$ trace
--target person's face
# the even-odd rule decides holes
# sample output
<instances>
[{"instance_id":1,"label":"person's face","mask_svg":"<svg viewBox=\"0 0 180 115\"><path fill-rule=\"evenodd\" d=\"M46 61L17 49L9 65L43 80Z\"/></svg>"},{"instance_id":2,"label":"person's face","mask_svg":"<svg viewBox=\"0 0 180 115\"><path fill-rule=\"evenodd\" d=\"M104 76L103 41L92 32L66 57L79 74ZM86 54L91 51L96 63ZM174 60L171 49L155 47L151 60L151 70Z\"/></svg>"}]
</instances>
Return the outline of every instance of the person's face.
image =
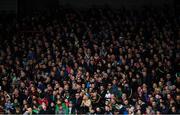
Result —
<instances>
[{"instance_id":1,"label":"person's face","mask_svg":"<svg viewBox=\"0 0 180 115\"><path fill-rule=\"evenodd\" d=\"M59 93L61 93L64 89L61 87L59 87Z\"/></svg>"},{"instance_id":2,"label":"person's face","mask_svg":"<svg viewBox=\"0 0 180 115\"><path fill-rule=\"evenodd\" d=\"M111 84L108 84L108 89L111 89Z\"/></svg>"},{"instance_id":3,"label":"person's face","mask_svg":"<svg viewBox=\"0 0 180 115\"><path fill-rule=\"evenodd\" d=\"M51 103L51 107L54 107L55 104L52 102Z\"/></svg>"},{"instance_id":4,"label":"person's face","mask_svg":"<svg viewBox=\"0 0 180 115\"><path fill-rule=\"evenodd\" d=\"M123 49L121 48L119 48L119 52L122 53L123 51Z\"/></svg>"},{"instance_id":5,"label":"person's face","mask_svg":"<svg viewBox=\"0 0 180 115\"><path fill-rule=\"evenodd\" d=\"M133 75L131 71L129 71L129 76L132 76Z\"/></svg>"},{"instance_id":6,"label":"person's face","mask_svg":"<svg viewBox=\"0 0 180 115\"><path fill-rule=\"evenodd\" d=\"M83 97L83 100L87 100L88 98L85 94Z\"/></svg>"},{"instance_id":7,"label":"person's face","mask_svg":"<svg viewBox=\"0 0 180 115\"><path fill-rule=\"evenodd\" d=\"M65 101L65 103L69 102L68 99L63 100Z\"/></svg>"},{"instance_id":8,"label":"person's face","mask_svg":"<svg viewBox=\"0 0 180 115\"><path fill-rule=\"evenodd\" d=\"M136 78L140 78L139 74L136 74Z\"/></svg>"},{"instance_id":9,"label":"person's face","mask_svg":"<svg viewBox=\"0 0 180 115\"><path fill-rule=\"evenodd\" d=\"M149 58L146 57L145 60L147 62L149 62Z\"/></svg>"},{"instance_id":10,"label":"person's face","mask_svg":"<svg viewBox=\"0 0 180 115\"><path fill-rule=\"evenodd\" d=\"M93 59L92 61L91 59L90 64L92 64L93 66L94 62Z\"/></svg>"},{"instance_id":11,"label":"person's face","mask_svg":"<svg viewBox=\"0 0 180 115\"><path fill-rule=\"evenodd\" d=\"M109 107L107 106L105 106L105 111L109 111Z\"/></svg>"},{"instance_id":12,"label":"person's face","mask_svg":"<svg viewBox=\"0 0 180 115\"><path fill-rule=\"evenodd\" d=\"M125 100L124 103L126 105L128 105L128 100Z\"/></svg>"},{"instance_id":13,"label":"person's face","mask_svg":"<svg viewBox=\"0 0 180 115\"><path fill-rule=\"evenodd\" d=\"M47 88L48 90L52 90L52 89L51 85L48 85Z\"/></svg>"},{"instance_id":14,"label":"person's face","mask_svg":"<svg viewBox=\"0 0 180 115\"><path fill-rule=\"evenodd\" d=\"M25 90L25 95L28 95L28 90Z\"/></svg>"},{"instance_id":15,"label":"person's face","mask_svg":"<svg viewBox=\"0 0 180 115\"><path fill-rule=\"evenodd\" d=\"M156 102L153 101L152 104L153 107L156 107Z\"/></svg>"},{"instance_id":16,"label":"person's face","mask_svg":"<svg viewBox=\"0 0 180 115\"><path fill-rule=\"evenodd\" d=\"M129 68L129 66L127 65L125 65L125 70L128 70Z\"/></svg>"},{"instance_id":17,"label":"person's face","mask_svg":"<svg viewBox=\"0 0 180 115\"><path fill-rule=\"evenodd\" d=\"M77 84L76 86L79 91L81 89L81 85Z\"/></svg>"},{"instance_id":18,"label":"person's face","mask_svg":"<svg viewBox=\"0 0 180 115\"><path fill-rule=\"evenodd\" d=\"M147 87L143 87L142 91L143 89L143 92L147 92Z\"/></svg>"},{"instance_id":19,"label":"person's face","mask_svg":"<svg viewBox=\"0 0 180 115\"><path fill-rule=\"evenodd\" d=\"M14 103L17 103L19 101L16 99L15 98Z\"/></svg>"},{"instance_id":20,"label":"person's face","mask_svg":"<svg viewBox=\"0 0 180 115\"><path fill-rule=\"evenodd\" d=\"M157 89L157 84L155 82L153 85L154 90L156 87Z\"/></svg>"},{"instance_id":21,"label":"person's face","mask_svg":"<svg viewBox=\"0 0 180 115\"><path fill-rule=\"evenodd\" d=\"M149 114L150 114L150 109L148 108L146 108L146 113Z\"/></svg>"},{"instance_id":22,"label":"person's face","mask_svg":"<svg viewBox=\"0 0 180 115\"><path fill-rule=\"evenodd\" d=\"M62 70L60 73L61 76L64 76L64 72Z\"/></svg>"},{"instance_id":23,"label":"person's face","mask_svg":"<svg viewBox=\"0 0 180 115\"><path fill-rule=\"evenodd\" d=\"M147 74L144 70L144 72L142 72L142 74L145 78L147 75Z\"/></svg>"},{"instance_id":24,"label":"person's face","mask_svg":"<svg viewBox=\"0 0 180 115\"><path fill-rule=\"evenodd\" d=\"M2 82L3 85L6 85L6 81L4 79Z\"/></svg>"},{"instance_id":25,"label":"person's face","mask_svg":"<svg viewBox=\"0 0 180 115\"><path fill-rule=\"evenodd\" d=\"M78 93L75 94L76 99L78 99L80 96L80 94Z\"/></svg>"},{"instance_id":26,"label":"person's face","mask_svg":"<svg viewBox=\"0 0 180 115\"><path fill-rule=\"evenodd\" d=\"M81 62L81 64L84 64L84 59L82 59Z\"/></svg>"},{"instance_id":27,"label":"person's face","mask_svg":"<svg viewBox=\"0 0 180 115\"><path fill-rule=\"evenodd\" d=\"M179 84L180 81L180 77L177 77L176 79Z\"/></svg>"},{"instance_id":28,"label":"person's face","mask_svg":"<svg viewBox=\"0 0 180 115\"><path fill-rule=\"evenodd\" d=\"M33 104L37 104L37 101L35 100L33 100Z\"/></svg>"},{"instance_id":29,"label":"person's face","mask_svg":"<svg viewBox=\"0 0 180 115\"><path fill-rule=\"evenodd\" d=\"M103 91L104 89L104 87L102 86L100 86L100 90Z\"/></svg>"},{"instance_id":30,"label":"person's face","mask_svg":"<svg viewBox=\"0 0 180 115\"><path fill-rule=\"evenodd\" d=\"M86 72L86 76L88 77L89 76L89 72Z\"/></svg>"},{"instance_id":31,"label":"person's face","mask_svg":"<svg viewBox=\"0 0 180 115\"><path fill-rule=\"evenodd\" d=\"M136 113L140 115L141 114L141 110L138 110Z\"/></svg>"},{"instance_id":32,"label":"person's face","mask_svg":"<svg viewBox=\"0 0 180 115\"><path fill-rule=\"evenodd\" d=\"M160 87L164 85L163 84L162 82L159 82L159 85Z\"/></svg>"},{"instance_id":33,"label":"person's face","mask_svg":"<svg viewBox=\"0 0 180 115\"><path fill-rule=\"evenodd\" d=\"M127 97L125 93L122 94L122 99L124 99L124 101Z\"/></svg>"},{"instance_id":34,"label":"person's face","mask_svg":"<svg viewBox=\"0 0 180 115\"><path fill-rule=\"evenodd\" d=\"M26 105L27 103L27 101L25 100L23 100L23 105Z\"/></svg>"},{"instance_id":35,"label":"person's face","mask_svg":"<svg viewBox=\"0 0 180 115\"><path fill-rule=\"evenodd\" d=\"M116 84L118 82L115 80L113 80L113 84Z\"/></svg>"},{"instance_id":36,"label":"person's face","mask_svg":"<svg viewBox=\"0 0 180 115\"><path fill-rule=\"evenodd\" d=\"M36 99L36 96L32 96L33 99Z\"/></svg>"},{"instance_id":37,"label":"person's face","mask_svg":"<svg viewBox=\"0 0 180 115\"><path fill-rule=\"evenodd\" d=\"M69 107L72 107L73 106L71 102L69 103Z\"/></svg>"},{"instance_id":38,"label":"person's face","mask_svg":"<svg viewBox=\"0 0 180 115\"><path fill-rule=\"evenodd\" d=\"M95 92L94 91L93 96L96 96L97 94L97 92Z\"/></svg>"},{"instance_id":39,"label":"person's face","mask_svg":"<svg viewBox=\"0 0 180 115\"><path fill-rule=\"evenodd\" d=\"M176 112L176 108L174 106L171 108L172 112L176 113L174 112Z\"/></svg>"},{"instance_id":40,"label":"person's face","mask_svg":"<svg viewBox=\"0 0 180 115\"><path fill-rule=\"evenodd\" d=\"M85 88L85 84L82 84L82 88Z\"/></svg>"},{"instance_id":41,"label":"person's face","mask_svg":"<svg viewBox=\"0 0 180 115\"><path fill-rule=\"evenodd\" d=\"M176 97L176 101L180 101L180 96L178 94Z\"/></svg>"},{"instance_id":42,"label":"person's face","mask_svg":"<svg viewBox=\"0 0 180 115\"><path fill-rule=\"evenodd\" d=\"M153 61L152 60L148 63L152 66L153 65Z\"/></svg>"},{"instance_id":43,"label":"person's face","mask_svg":"<svg viewBox=\"0 0 180 115\"><path fill-rule=\"evenodd\" d=\"M153 102L154 99L151 94L150 96L149 94L150 102Z\"/></svg>"},{"instance_id":44,"label":"person's face","mask_svg":"<svg viewBox=\"0 0 180 115\"><path fill-rule=\"evenodd\" d=\"M35 87L32 87L31 90L33 92L35 92Z\"/></svg>"},{"instance_id":45,"label":"person's face","mask_svg":"<svg viewBox=\"0 0 180 115\"><path fill-rule=\"evenodd\" d=\"M169 95L168 93L167 98L170 99L171 97L170 93Z\"/></svg>"},{"instance_id":46,"label":"person's face","mask_svg":"<svg viewBox=\"0 0 180 115\"><path fill-rule=\"evenodd\" d=\"M64 90L69 90L69 85L68 84L64 86Z\"/></svg>"},{"instance_id":47,"label":"person's face","mask_svg":"<svg viewBox=\"0 0 180 115\"><path fill-rule=\"evenodd\" d=\"M93 83L92 82L90 86L92 87L90 88L95 88L95 84Z\"/></svg>"},{"instance_id":48,"label":"person's face","mask_svg":"<svg viewBox=\"0 0 180 115\"><path fill-rule=\"evenodd\" d=\"M114 104L116 103L115 99L111 99L111 103Z\"/></svg>"}]
</instances>

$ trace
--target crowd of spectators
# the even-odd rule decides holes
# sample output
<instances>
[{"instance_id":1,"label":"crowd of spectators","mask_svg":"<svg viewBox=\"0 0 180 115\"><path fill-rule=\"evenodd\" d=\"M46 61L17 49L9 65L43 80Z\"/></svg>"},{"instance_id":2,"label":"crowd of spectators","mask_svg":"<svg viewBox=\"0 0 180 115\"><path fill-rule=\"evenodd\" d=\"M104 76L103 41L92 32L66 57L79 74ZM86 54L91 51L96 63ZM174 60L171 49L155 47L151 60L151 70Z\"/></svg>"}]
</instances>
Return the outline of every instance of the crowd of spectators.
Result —
<instances>
[{"instance_id":1,"label":"crowd of spectators","mask_svg":"<svg viewBox=\"0 0 180 115\"><path fill-rule=\"evenodd\" d=\"M180 90L178 86L180 82L179 64L180 44L180 18L173 10L165 9L145 9L141 11L132 11L124 9L116 10L105 8L96 8L79 11L71 9L61 9L43 13L35 13L34 15L11 18L12 19L0 18L7 23L0 23L1 38L5 38L1 41L0 48L0 113L23 114L155 114L180 113L179 107L180 101Z\"/></svg>"}]
</instances>

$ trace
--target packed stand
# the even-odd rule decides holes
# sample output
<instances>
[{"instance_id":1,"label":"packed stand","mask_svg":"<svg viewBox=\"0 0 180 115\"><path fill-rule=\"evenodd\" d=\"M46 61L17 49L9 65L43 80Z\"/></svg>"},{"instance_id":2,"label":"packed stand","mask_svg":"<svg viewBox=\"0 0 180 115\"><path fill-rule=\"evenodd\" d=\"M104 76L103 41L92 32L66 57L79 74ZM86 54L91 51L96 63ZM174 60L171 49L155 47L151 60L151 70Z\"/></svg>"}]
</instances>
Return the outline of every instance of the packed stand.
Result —
<instances>
[{"instance_id":1,"label":"packed stand","mask_svg":"<svg viewBox=\"0 0 180 115\"><path fill-rule=\"evenodd\" d=\"M32 16L15 17L8 20L1 18L0 30L2 39L0 47L0 113L23 114L85 114L89 113L104 114L155 114L180 113L179 107L180 101L180 90L178 86L180 79L179 63L180 49L180 30L179 25L180 21L180 17L171 10L167 9L160 10L150 9L145 9L142 11L129 11L124 9L116 10L107 9L91 9L82 11L78 11L71 9L61 9L51 12L37 13Z\"/></svg>"}]
</instances>

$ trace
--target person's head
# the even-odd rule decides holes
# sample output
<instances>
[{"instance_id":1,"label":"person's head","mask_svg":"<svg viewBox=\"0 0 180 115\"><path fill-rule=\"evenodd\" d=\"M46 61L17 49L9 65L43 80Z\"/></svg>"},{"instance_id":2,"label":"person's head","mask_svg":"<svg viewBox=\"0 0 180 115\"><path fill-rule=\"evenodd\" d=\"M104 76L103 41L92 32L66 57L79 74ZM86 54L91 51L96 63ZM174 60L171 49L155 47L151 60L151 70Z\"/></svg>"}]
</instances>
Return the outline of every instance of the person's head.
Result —
<instances>
[{"instance_id":1,"label":"person's head","mask_svg":"<svg viewBox=\"0 0 180 115\"><path fill-rule=\"evenodd\" d=\"M59 98L56 103L56 104L61 105L61 100Z\"/></svg>"},{"instance_id":2,"label":"person's head","mask_svg":"<svg viewBox=\"0 0 180 115\"><path fill-rule=\"evenodd\" d=\"M22 107L26 109L28 108L28 104L26 104Z\"/></svg>"},{"instance_id":3,"label":"person's head","mask_svg":"<svg viewBox=\"0 0 180 115\"><path fill-rule=\"evenodd\" d=\"M115 79L112 81L113 85L117 84L117 80Z\"/></svg>"},{"instance_id":4,"label":"person's head","mask_svg":"<svg viewBox=\"0 0 180 115\"><path fill-rule=\"evenodd\" d=\"M32 112L32 108L27 108L27 111L30 115Z\"/></svg>"},{"instance_id":5,"label":"person's head","mask_svg":"<svg viewBox=\"0 0 180 115\"><path fill-rule=\"evenodd\" d=\"M112 88L112 84L110 83L108 83L108 87L106 88L111 89Z\"/></svg>"},{"instance_id":6,"label":"person's head","mask_svg":"<svg viewBox=\"0 0 180 115\"><path fill-rule=\"evenodd\" d=\"M126 100L124 100L124 104L127 105L129 104L129 102L126 98Z\"/></svg>"},{"instance_id":7,"label":"person's head","mask_svg":"<svg viewBox=\"0 0 180 115\"><path fill-rule=\"evenodd\" d=\"M76 93L75 96L76 99L79 99L80 98L80 94L78 93Z\"/></svg>"},{"instance_id":8,"label":"person's head","mask_svg":"<svg viewBox=\"0 0 180 115\"><path fill-rule=\"evenodd\" d=\"M157 105L155 101L152 102L152 107L155 108L157 107Z\"/></svg>"},{"instance_id":9,"label":"person's head","mask_svg":"<svg viewBox=\"0 0 180 115\"><path fill-rule=\"evenodd\" d=\"M34 105L38 103L37 102L36 100L33 100L33 103Z\"/></svg>"},{"instance_id":10,"label":"person's head","mask_svg":"<svg viewBox=\"0 0 180 115\"><path fill-rule=\"evenodd\" d=\"M162 108L166 107L165 106L163 102L160 102L160 107Z\"/></svg>"},{"instance_id":11,"label":"person's head","mask_svg":"<svg viewBox=\"0 0 180 115\"><path fill-rule=\"evenodd\" d=\"M98 113L102 112L101 111L101 110L98 106L96 109L97 114Z\"/></svg>"},{"instance_id":12,"label":"person's head","mask_svg":"<svg viewBox=\"0 0 180 115\"><path fill-rule=\"evenodd\" d=\"M153 83L153 87L154 89L157 88L157 84L155 83Z\"/></svg>"},{"instance_id":13,"label":"person's head","mask_svg":"<svg viewBox=\"0 0 180 115\"><path fill-rule=\"evenodd\" d=\"M148 106L146 109L146 114L150 114L151 112L151 110Z\"/></svg>"},{"instance_id":14,"label":"person's head","mask_svg":"<svg viewBox=\"0 0 180 115\"><path fill-rule=\"evenodd\" d=\"M95 97L97 96L97 91L94 90L91 94L94 98Z\"/></svg>"},{"instance_id":15,"label":"person's head","mask_svg":"<svg viewBox=\"0 0 180 115\"><path fill-rule=\"evenodd\" d=\"M64 89L61 87L58 88L58 93L62 94L60 93L62 93Z\"/></svg>"},{"instance_id":16,"label":"person's head","mask_svg":"<svg viewBox=\"0 0 180 115\"><path fill-rule=\"evenodd\" d=\"M69 85L67 83L64 87L65 92L66 91L69 90Z\"/></svg>"},{"instance_id":17,"label":"person's head","mask_svg":"<svg viewBox=\"0 0 180 115\"><path fill-rule=\"evenodd\" d=\"M100 91L104 91L104 86L102 84L100 87Z\"/></svg>"},{"instance_id":18,"label":"person's head","mask_svg":"<svg viewBox=\"0 0 180 115\"><path fill-rule=\"evenodd\" d=\"M25 104L26 106L27 102L24 98L23 103L24 106Z\"/></svg>"},{"instance_id":19,"label":"person's head","mask_svg":"<svg viewBox=\"0 0 180 115\"><path fill-rule=\"evenodd\" d=\"M180 95L176 95L176 101L179 102L180 100Z\"/></svg>"},{"instance_id":20,"label":"person's head","mask_svg":"<svg viewBox=\"0 0 180 115\"><path fill-rule=\"evenodd\" d=\"M69 107L73 107L73 104L71 100L69 103Z\"/></svg>"},{"instance_id":21,"label":"person's head","mask_svg":"<svg viewBox=\"0 0 180 115\"><path fill-rule=\"evenodd\" d=\"M66 103L70 102L69 101L68 98L65 98L64 101Z\"/></svg>"},{"instance_id":22,"label":"person's head","mask_svg":"<svg viewBox=\"0 0 180 115\"><path fill-rule=\"evenodd\" d=\"M125 93L122 94L122 99L125 100L127 99L127 94Z\"/></svg>"},{"instance_id":23,"label":"person's head","mask_svg":"<svg viewBox=\"0 0 180 115\"><path fill-rule=\"evenodd\" d=\"M86 94L83 96L83 100L88 100L89 98L88 94Z\"/></svg>"},{"instance_id":24,"label":"person's head","mask_svg":"<svg viewBox=\"0 0 180 115\"><path fill-rule=\"evenodd\" d=\"M43 110L46 110L47 108L47 104L46 106L45 102L41 102L43 103L41 105Z\"/></svg>"},{"instance_id":25,"label":"person's head","mask_svg":"<svg viewBox=\"0 0 180 115\"><path fill-rule=\"evenodd\" d=\"M64 76L64 71L62 69L60 72L61 77L62 76Z\"/></svg>"},{"instance_id":26,"label":"person's head","mask_svg":"<svg viewBox=\"0 0 180 115\"><path fill-rule=\"evenodd\" d=\"M82 85L81 85L84 90L85 88L85 84L83 82Z\"/></svg>"},{"instance_id":27,"label":"person's head","mask_svg":"<svg viewBox=\"0 0 180 115\"><path fill-rule=\"evenodd\" d=\"M171 112L174 113L178 112L176 111L176 107L174 106L171 107Z\"/></svg>"},{"instance_id":28,"label":"person's head","mask_svg":"<svg viewBox=\"0 0 180 115\"><path fill-rule=\"evenodd\" d=\"M136 112L136 114L141 115L142 114L140 109L139 108Z\"/></svg>"},{"instance_id":29,"label":"person's head","mask_svg":"<svg viewBox=\"0 0 180 115\"><path fill-rule=\"evenodd\" d=\"M116 100L113 98L110 99L111 104L114 104L112 105L116 104Z\"/></svg>"},{"instance_id":30,"label":"person's head","mask_svg":"<svg viewBox=\"0 0 180 115\"><path fill-rule=\"evenodd\" d=\"M105 107L105 111L110 111L110 107L106 105Z\"/></svg>"},{"instance_id":31,"label":"person's head","mask_svg":"<svg viewBox=\"0 0 180 115\"><path fill-rule=\"evenodd\" d=\"M161 114L160 111L156 111L156 115L160 115Z\"/></svg>"},{"instance_id":32,"label":"person's head","mask_svg":"<svg viewBox=\"0 0 180 115\"><path fill-rule=\"evenodd\" d=\"M33 92L37 91L36 90L36 89L33 85L31 88L32 93Z\"/></svg>"},{"instance_id":33,"label":"person's head","mask_svg":"<svg viewBox=\"0 0 180 115\"><path fill-rule=\"evenodd\" d=\"M90 87L94 89L95 88L95 84L96 83L92 82L90 83Z\"/></svg>"},{"instance_id":34,"label":"person's head","mask_svg":"<svg viewBox=\"0 0 180 115\"><path fill-rule=\"evenodd\" d=\"M50 104L50 107L54 107L55 105L54 101L53 103L52 101Z\"/></svg>"},{"instance_id":35,"label":"person's head","mask_svg":"<svg viewBox=\"0 0 180 115\"><path fill-rule=\"evenodd\" d=\"M57 95L56 96L57 99L61 99L61 97L59 94Z\"/></svg>"},{"instance_id":36,"label":"person's head","mask_svg":"<svg viewBox=\"0 0 180 115\"><path fill-rule=\"evenodd\" d=\"M18 103L18 100L16 99L14 99L14 103Z\"/></svg>"},{"instance_id":37,"label":"person's head","mask_svg":"<svg viewBox=\"0 0 180 115\"><path fill-rule=\"evenodd\" d=\"M86 77L89 77L90 76L89 72L86 72Z\"/></svg>"},{"instance_id":38,"label":"person's head","mask_svg":"<svg viewBox=\"0 0 180 115\"><path fill-rule=\"evenodd\" d=\"M169 94L167 94L167 99L171 100L169 99L171 99L171 95Z\"/></svg>"},{"instance_id":39,"label":"person's head","mask_svg":"<svg viewBox=\"0 0 180 115\"><path fill-rule=\"evenodd\" d=\"M81 89L81 84L79 83L77 84L76 85L76 89L79 90Z\"/></svg>"}]
</instances>

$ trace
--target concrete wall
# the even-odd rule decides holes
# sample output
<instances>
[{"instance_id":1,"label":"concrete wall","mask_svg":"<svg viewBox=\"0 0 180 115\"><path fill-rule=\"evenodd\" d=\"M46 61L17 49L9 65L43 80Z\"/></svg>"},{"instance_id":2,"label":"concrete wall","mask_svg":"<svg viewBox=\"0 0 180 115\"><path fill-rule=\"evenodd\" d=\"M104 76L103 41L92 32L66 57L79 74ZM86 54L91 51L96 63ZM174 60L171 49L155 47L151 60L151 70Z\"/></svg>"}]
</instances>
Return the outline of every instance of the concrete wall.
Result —
<instances>
[{"instance_id":1,"label":"concrete wall","mask_svg":"<svg viewBox=\"0 0 180 115\"><path fill-rule=\"evenodd\" d=\"M41 9L58 7L58 5L68 5L74 7L82 8L86 8L90 7L94 5L99 6L103 6L106 4L113 8L119 8L123 6L124 6L127 8L138 8L144 5L155 6L160 6L164 4L165 3L171 5L173 5L174 0L0 0L0 12L3 11L11 11L16 12L20 10L21 11L30 11L34 9ZM180 1L180 0L176 0L176 1Z\"/></svg>"},{"instance_id":2,"label":"concrete wall","mask_svg":"<svg viewBox=\"0 0 180 115\"><path fill-rule=\"evenodd\" d=\"M83 8L90 7L93 5L100 6L104 6L102 5L108 4L110 7L117 8L124 6L128 8L138 8L145 5L152 6L150 5L155 6L160 6L166 3L167 5L167 2L170 6L171 5L173 4L173 0L59 0L59 4L62 5L69 5L75 7L79 7Z\"/></svg>"},{"instance_id":3,"label":"concrete wall","mask_svg":"<svg viewBox=\"0 0 180 115\"><path fill-rule=\"evenodd\" d=\"M17 0L0 0L0 12L3 11L7 11L10 12L8 11L17 12Z\"/></svg>"},{"instance_id":4,"label":"concrete wall","mask_svg":"<svg viewBox=\"0 0 180 115\"><path fill-rule=\"evenodd\" d=\"M42 10L46 10L52 8L58 7L59 3L59 1L57 0L18 0L18 12L31 13L33 11Z\"/></svg>"}]
</instances>

